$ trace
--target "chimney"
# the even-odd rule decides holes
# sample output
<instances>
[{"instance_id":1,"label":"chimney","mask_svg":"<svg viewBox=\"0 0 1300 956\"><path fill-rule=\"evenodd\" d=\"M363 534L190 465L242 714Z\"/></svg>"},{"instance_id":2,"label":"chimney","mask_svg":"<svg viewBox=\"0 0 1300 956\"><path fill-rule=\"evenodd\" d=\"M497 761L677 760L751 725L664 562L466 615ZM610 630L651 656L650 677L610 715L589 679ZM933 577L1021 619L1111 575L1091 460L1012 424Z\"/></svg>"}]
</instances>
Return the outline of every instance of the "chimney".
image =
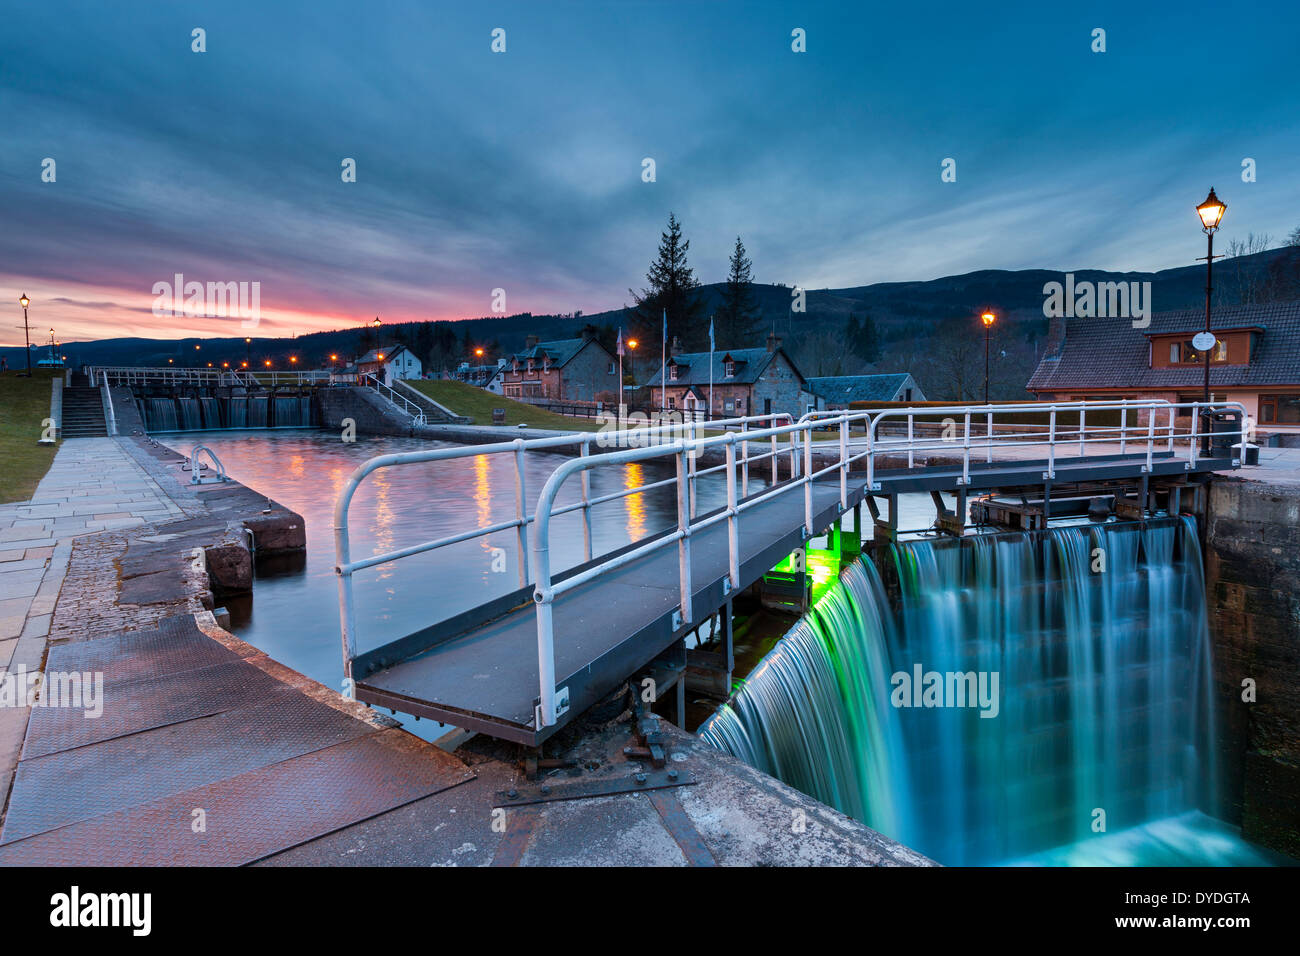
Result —
<instances>
[{"instance_id":1,"label":"chimney","mask_svg":"<svg viewBox=\"0 0 1300 956\"><path fill-rule=\"evenodd\" d=\"M1044 346L1043 359L1059 359L1062 354L1066 337L1066 321L1061 315L1053 315L1050 320L1047 340Z\"/></svg>"},{"instance_id":2,"label":"chimney","mask_svg":"<svg viewBox=\"0 0 1300 956\"><path fill-rule=\"evenodd\" d=\"M598 330L592 325L589 324L584 326L581 332L581 337L584 342L593 340L596 336Z\"/></svg>"},{"instance_id":3,"label":"chimney","mask_svg":"<svg viewBox=\"0 0 1300 956\"><path fill-rule=\"evenodd\" d=\"M678 337L674 336L671 341L670 354L672 357L676 357L682 354L682 348Z\"/></svg>"},{"instance_id":4,"label":"chimney","mask_svg":"<svg viewBox=\"0 0 1300 956\"><path fill-rule=\"evenodd\" d=\"M766 340L766 346L767 352L772 353L776 351L781 345L782 339L774 333L769 333Z\"/></svg>"},{"instance_id":5,"label":"chimney","mask_svg":"<svg viewBox=\"0 0 1300 956\"><path fill-rule=\"evenodd\" d=\"M526 337L525 346L525 351L535 348L539 342L538 336L534 334L531 334Z\"/></svg>"}]
</instances>

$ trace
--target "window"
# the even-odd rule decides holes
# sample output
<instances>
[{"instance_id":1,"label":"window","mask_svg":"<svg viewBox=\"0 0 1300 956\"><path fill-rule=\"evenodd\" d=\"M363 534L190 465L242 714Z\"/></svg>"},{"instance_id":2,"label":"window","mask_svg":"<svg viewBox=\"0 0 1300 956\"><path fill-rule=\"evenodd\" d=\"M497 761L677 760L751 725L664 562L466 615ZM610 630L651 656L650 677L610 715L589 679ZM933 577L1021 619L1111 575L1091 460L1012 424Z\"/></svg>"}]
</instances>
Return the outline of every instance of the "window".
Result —
<instances>
[{"instance_id":1,"label":"window","mask_svg":"<svg viewBox=\"0 0 1300 956\"><path fill-rule=\"evenodd\" d=\"M724 377L733 377L735 373L735 365L734 361L729 360L724 362L723 369Z\"/></svg>"},{"instance_id":2,"label":"window","mask_svg":"<svg viewBox=\"0 0 1300 956\"><path fill-rule=\"evenodd\" d=\"M1261 394L1259 401L1259 419L1261 423L1278 424L1300 424L1300 392L1289 394Z\"/></svg>"},{"instance_id":3,"label":"window","mask_svg":"<svg viewBox=\"0 0 1300 956\"><path fill-rule=\"evenodd\" d=\"M678 366L672 363L669 367L669 379L675 381L678 379Z\"/></svg>"},{"instance_id":4,"label":"window","mask_svg":"<svg viewBox=\"0 0 1300 956\"><path fill-rule=\"evenodd\" d=\"M670 396L667 400L667 407L670 409L675 409L675 397Z\"/></svg>"},{"instance_id":5,"label":"window","mask_svg":"<svg viewBox=\"0 0 1300 956\"><path fill-rule=\"evenodd\" d=\"M1191 339L1170 342L1169 363L1177 365L1204 364L1205 355L1194 348ZM1222 363L1227 361L1227 343L1222 339L1217 339L1211 354L1211 363Z\"/></svg>"},{"instance_id":6,"label":"window","mask_svg":"<svg viewBox=\"0 0 1300 956\"><path fill-rule=\"evenodd\" d=\"M608 374L615 375L617 371L616 366L616 362L610 361L608 368Z\"/></svg>"}]
</instances>

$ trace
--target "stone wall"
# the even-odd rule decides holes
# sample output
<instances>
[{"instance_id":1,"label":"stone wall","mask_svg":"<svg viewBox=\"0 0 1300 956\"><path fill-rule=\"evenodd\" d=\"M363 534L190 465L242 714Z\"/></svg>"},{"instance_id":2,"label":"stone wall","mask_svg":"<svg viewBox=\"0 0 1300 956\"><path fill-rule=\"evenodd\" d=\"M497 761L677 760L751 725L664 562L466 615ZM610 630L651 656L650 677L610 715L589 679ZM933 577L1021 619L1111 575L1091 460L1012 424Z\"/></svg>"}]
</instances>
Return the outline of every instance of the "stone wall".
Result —
<instances>
[{"instance_id":1,"label":"stone wall","mask_svg":"<svg viewBox=\"0 0 1300 956\"><path fill-rule=\"evenodd\" d=\"M1232 822L1240 822L1245 838L1300 858L1300 486L1219 477L1211 484L1206 536L1207 596L1215 660L1215 687L1219 718L1220 777L1228 783L1221 812ZM1254 681L1254 702L1243 701L1244 681Z\"/></svg>"},{"instance_id":2,"label":"stone wall","mask_svg":"<svg viewBox=\"0 0 1300 956\"><path fill-rule=\"evenodd\" d=\"M413 435L413 418L399 411L369 387L336 387L319 390L318 395L322 427L338 431L342 429L344 419L354 420L357 433L361 434L407 436Z\"/></svg>"}]
</instances>

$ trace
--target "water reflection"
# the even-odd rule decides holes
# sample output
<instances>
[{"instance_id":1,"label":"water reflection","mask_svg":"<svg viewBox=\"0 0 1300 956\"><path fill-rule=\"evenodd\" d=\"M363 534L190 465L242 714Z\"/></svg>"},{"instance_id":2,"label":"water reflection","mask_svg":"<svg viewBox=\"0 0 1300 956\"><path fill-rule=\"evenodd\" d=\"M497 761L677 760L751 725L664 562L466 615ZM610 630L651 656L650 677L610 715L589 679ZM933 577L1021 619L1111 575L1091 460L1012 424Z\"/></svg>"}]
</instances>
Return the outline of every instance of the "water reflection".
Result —
<instances>
[{"instance_id":1,"label":"water reflection","mask_svg":"<svg viewBox=\"0 0 1300 956\"><path fill-rule=\"evenodd\" d=\"M639 540L646 535L646 506L643 492L628 496L625 500L627 519L627 531L630 540L635 541ZM624 487L629 490L641 487L646 483L645 469L639 461L627 464Z\"/></svg>"}]
</instances>

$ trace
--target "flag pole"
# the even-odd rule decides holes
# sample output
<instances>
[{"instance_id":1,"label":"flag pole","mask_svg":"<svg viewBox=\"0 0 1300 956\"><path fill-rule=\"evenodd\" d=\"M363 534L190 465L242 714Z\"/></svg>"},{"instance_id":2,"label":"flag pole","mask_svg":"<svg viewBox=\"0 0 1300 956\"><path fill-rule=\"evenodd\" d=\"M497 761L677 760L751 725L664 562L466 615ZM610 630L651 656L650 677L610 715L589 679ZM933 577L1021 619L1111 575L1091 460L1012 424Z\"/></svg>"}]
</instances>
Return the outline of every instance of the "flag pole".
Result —
<instances>
[{"instance_id":1,"label":"flag pole","mask_svg":"<svg viewBox=\"0 0 1300 956\"><path fill-rule=\"evenodd\" d=\"M667 327L666 312L666 307L663 311L663 320L661 340L661 422L666 409L666 358L667 336L668 331Z\"/></svg>"},{"instance_id":2,"label":"flag pole","mask_svg":"<svg viewBox=\"0 0 1300 956\"><path fill-rule=\"evenodd\" d=\"M713 399L713 381L714 377L713 366L715 348L714 325L713 317L711 314L710 319L709 338L710 344L709 387L708 407L706 411L705 421L708 422L712 413Z\"/></svg>"},{"instance_id":3,"label":"flag pole","mask_svg":"<svg viewBox=\"0 0 1300 956\"><path fill-rule=\"evenodd\" d=\"M618 426L620 430L624 428L625 412L623 400L624 396L623 379L623 367L624 345L620 326L617 342L618 369L617 392L617 402Z\"/></svg>"}]
</instances>

